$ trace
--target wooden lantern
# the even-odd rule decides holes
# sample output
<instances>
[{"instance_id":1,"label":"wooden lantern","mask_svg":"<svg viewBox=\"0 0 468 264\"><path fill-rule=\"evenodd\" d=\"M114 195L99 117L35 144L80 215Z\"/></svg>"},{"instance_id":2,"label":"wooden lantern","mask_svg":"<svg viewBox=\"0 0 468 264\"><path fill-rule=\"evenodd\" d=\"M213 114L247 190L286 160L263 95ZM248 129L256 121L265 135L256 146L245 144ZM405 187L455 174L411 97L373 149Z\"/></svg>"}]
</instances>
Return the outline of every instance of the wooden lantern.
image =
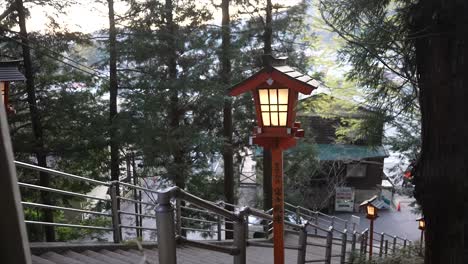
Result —
<instances>
[{"instance_id":1,"label":"wooden lantern","mask_svg":"<svg viewBox=\"0 0 468 264\"><path fill-rule=\"evenodd\" d=\"M17 81L24 81L26 80L24 76L18 69L18 65L19 61L0 61L0 94L2 103L5 107L7 113L14 112L14 110L9 103L10 86L10 82Z\"/></svg>"},{"instance_id":2,"label":"wooden lantern","mask_svg":"<svg viewBox=\"0 0 468 264\"><path fill-rule=\"evenodd\" d=\"M378 208L372 204L372 201L375 200L374 197L373 199L367 200L360 204L360 207L364 208L366 214L366 218L372 220L376 219L378 216Z\"/></svg>"},{"instance_id":3,"label":"wooden lantern","mask_svg":"<svg viewBox=\"0 0 468 264\"><path fill-rule=\"evenodd\" d=\"M418 220L418 228L423 231L425 230L426 226L424 217L422 217L416 220L417 222Z\"/></svg>"},{"instance_id":4,"label":"wooden lantern","mask_svg":"<svg viewBox=\"0 0 468 264\"><path fill-rule=\"evenodd\" d=\"M295 145L296 141L295 138L304 137L304 130L300 128L300 122L295 122L296 114L295 108L298 100L298 93L309 94L319 86L318 82L310 77L299 72L290 66L284 65L285 59L270 59L277 62L270 67L266 67L244 81L232 87L229 93L233 97L247 92L251 92L254 100L257 120L257 126L254 130L254 134L252 138L252 143L269 149L278 146L282 149L286 149Z\"/></svg>"},{"instance_id":5,"label":"wooden lantern","mask_svg":"<svg viewBox=\"0 0 468 264\"><path fill-rule=\"evenodd\" d=\"M284 264L284 199L283 176L283 150L291 147L296 144L296 138L304 137L304 130L300 128L300 123L295 121L296 114L295 109L298 99L298 93L309 94L318 87L318 82L307 76L284 64L285 59L275 59L269 56L267 59L271 64L244 81L232 87L229 93L233 97L247 92L251 92L254 100L257 120L257 126L254 130L254 134L251 138L251 143L261 146L270 151L272 159L272 186L273 226L274 248L274 264Z\"/></svg>"}]
</instances>

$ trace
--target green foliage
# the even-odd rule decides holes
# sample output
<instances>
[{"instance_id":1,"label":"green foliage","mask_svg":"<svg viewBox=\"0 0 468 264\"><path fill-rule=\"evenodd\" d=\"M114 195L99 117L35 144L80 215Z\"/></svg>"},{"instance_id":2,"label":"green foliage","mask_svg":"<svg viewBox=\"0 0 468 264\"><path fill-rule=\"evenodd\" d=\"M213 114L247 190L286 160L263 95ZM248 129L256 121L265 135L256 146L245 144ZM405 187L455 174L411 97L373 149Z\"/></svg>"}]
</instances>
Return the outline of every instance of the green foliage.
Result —
<instances>
[{"instance_id":1,"label":"green foliage","mask_svg":"<svg viewBox=\"0 0 468 264\"><path fill-rule=\"evenodd\" d=\"M221 82L219 74L220 28L208 25L212 18L211 9L195 1L173 1L174 24L168 24L166 1L147 0L143 1L128 1L128 12L118 18L118 49L119 112L114 123L119 127L118 139L121 153L136 152L140 176L162 176L169 182L173 182L176 174L183 175L187 190L206 199L213 200L222 199L222 178L212 175L210 165L222 150L222 109L227 87ZM93 40L102 38L64 30L51 15L47 31L29 33L35 85L40 122L43 128L44 151L50 168L101 180L108 180L109 160L108 80L104 73L108 71L107 41ZM274 5L273 36L274 55L286 55L290 57L289 63L309 73L312 60L307 56L315 39L307 30L306 2L293 7ZM264 27L262 20L263 10L257 9L249 16L232 16L232 84L239 82L260 68ZM33 163L36 146L30 120L25 84L15 83L12 87L11 102L17 113L9 117L16 159ZM232 99L234 123L233 148L237 156L245 149L255 121L252 98L249 94ZM312 166L313 146L309 145L297 150L290 159L298 161L289 165L288 172L298 179L305 179L306 171ZM1 31L13 40L1 39L2 56L21 58L21 39L14 31ZM50 187L85 193L93 189L92 185L51 175ZM68 240L92 235L67 228L57 228L59 239ZM51 194L54 205L72 206L84 200ZM58 15L70 1L35 1L34 4L51 6ZM36 184L39 178L37 173L21 169L18 174L21 181ZM40 192L26 189L22 191L23 200L36 202L41 201ZM27 208L26 219L40 220L43 210ZM12 29L17 24L16 15L12 13L1 25ZM73 220L76 224L104 224L103 220L97 219ZM236 3L242 12L251 12L252 2ZM175 77L169 72L171 56L175 57L176 70ZM54 214L56 221L69 220L59 213ZM175 127L174 122L175 116L179 119ZM36 241L42 238L36 233ZM258 7L265 4L257 1ZM31 224L30 230L37 228Z\"/></svg>"},{"instance_id":2,"label":"green foliage","mask_svg":"<svg viewBox=\"0 0 468 264\"><path fill-rule=\"evenodd\" d=\"M70 241L83 239L90 240L103 240L102 236L107 232L102 230L88 229L80 228L58 227L56 228L57 238L58 241ZM113 221L108 217L95 217L87 219L82 219L71 221L64 216L60 215L55 217L57 219L56 222L63 222L69 224L73 224L89 226L104 227L110 227Z\"/></svg>"},{"instance_id":3,"label":"green foliage","mask_svg":"<svg viewBox=\"0 0 468 264\"><path fill-rule=\"evenodd\" d=\"M335 92L336 96L324 94L319 94L302 101L300 107L300 116L319 116L322 118L336 120L338 124L336 127L336 143L347 144L372 145L370 146L380 145L383 131L384 115L379 112L369 110L360 106L358 102L353 101L353 97L359 93L342 93L343 90L339 89ZM348 86L353 84L348 84L347 90L353 90Z\"/></svg>"},{"instance_id":4,"label":"green foliage","mask_svg":"<svg viewBox=\"0 0 468 264\"><path fill-rule=\"evenodd\" d=\"M374 255L373 259L370 261L366 258L369 256L361 256L357 251L351 254L352 262L349 263L356 264L424 264L424 257L419 254L419 242L416 241L414 244L410 245L405 249L397 249L395 254L389 254L381 258L378 257L378 255Z\"/></svg>"},{"instance_id":5,"label":"green foliage","mask_svg":"<svg viewBox=\"0 0 468 264\"><path fill-rule=\"evenodd\" d=\"M316 148L313 139L308 137L299 140L301 140L300 144L284 153L284 162L285 200L290 203L295 204L302 204L310 195L311 187L311 179L316 175L319 168L319 162L317 159Z\"/></svg>"},{"instance_id":6,"label":"green foliage","mask_svg":"<svg viewBox=\"0 0 468 264\"><path fill-rule=\"evenodd\" d=\"M366 95L365 103L368 108L381 113L386 124L395 131L393 135L385 139L384 143L391 146L392 150L400 154L403 160L413 160L419 154L421 143L420 124L421 120L419 102L419 88L417 84L416 61L413 35L410 25L412 18L411 10L415 1L391 1L385 0L365 1L322 0L319 5L323 20L327 27L341 38L343 43L339 50L339 59L352 66L346 77L354 81L363 89ZM397 172L395 167L395 182L401 181L402 175Z\"/></svg>"}]
</instances>

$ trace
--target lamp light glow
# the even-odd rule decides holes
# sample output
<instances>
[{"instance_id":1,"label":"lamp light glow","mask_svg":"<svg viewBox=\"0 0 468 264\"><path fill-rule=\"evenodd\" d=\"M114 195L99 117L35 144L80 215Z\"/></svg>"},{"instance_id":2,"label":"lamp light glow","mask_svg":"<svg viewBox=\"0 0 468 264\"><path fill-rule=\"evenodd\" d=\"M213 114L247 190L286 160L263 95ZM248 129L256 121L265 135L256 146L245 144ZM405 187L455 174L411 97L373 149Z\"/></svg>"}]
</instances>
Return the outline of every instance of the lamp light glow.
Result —
<instances>
[{"instance_id":1,"label":"lamp light glow","mask_svg":"<svg viewBox=\"0 0 468 264\"><path fill-rule=\"evenodd\" d=\"M298 94L309 94L318 87L318 83L314 80L290 67L280 67L285 65L285 59L276 59L271 56L264 56L265 68L256 73L252 76L232 87L228 93L232 96L236 96L248 92L252 93L255 105L257 129L254 130L254 135L252 138L252 143L262 147L271 153L272 185L273 231L274 264L284 264L284 212L283 161L283 151L294 146L297 139L304 136L304 131L301 127L299 122L295 122L296 113L294 107L298 100Z\"/></svg>"},{"instance_id":2,"label":"lamp light glow","mask_svg":"<svg viewBox=\"0 0 468 264\"><path fill-rule=\"evenodd\" d=\"M6 89L5 91L6 83L4 81L0 81L0 94L2 102L3 103L5 103L6 97L5 99Z\"/></svg>"},{"instance_id":3,"label":"lamp light glow","mask_svg":"<svg viewBox=\"0 0 468 264\"><path fill-rule=\"evenodd\" d=\"M262 88L258 90L260 105L260 109L262 118L262 122L263 126L273 126L271 127L286 126L287 124L288 114L288 110L289 90L284 88L276 89L278 88Z\"/></svg>"},{"instance_id":4,"label":"lamp light glow","mask_svg":"<svg viewBox=\"0 0 468 264\"><path fill-rule=\"evenodd\" d=\"M368 216L373 217L375 216L375 208L372 204L368 204L370 205L367 205L367 212Z\"/></svg>"},{"instance_id":5,"label":"lamp light glow","mask_svg":"<svg viewBox=\"0 0 468 264\"><path fill-rule=\"evenodd\" d=\"M419 218L418 220L417 218L418 224L418 228L421 230L425 230L425 219L423 218Z\"/></svg>"}]
</instances>

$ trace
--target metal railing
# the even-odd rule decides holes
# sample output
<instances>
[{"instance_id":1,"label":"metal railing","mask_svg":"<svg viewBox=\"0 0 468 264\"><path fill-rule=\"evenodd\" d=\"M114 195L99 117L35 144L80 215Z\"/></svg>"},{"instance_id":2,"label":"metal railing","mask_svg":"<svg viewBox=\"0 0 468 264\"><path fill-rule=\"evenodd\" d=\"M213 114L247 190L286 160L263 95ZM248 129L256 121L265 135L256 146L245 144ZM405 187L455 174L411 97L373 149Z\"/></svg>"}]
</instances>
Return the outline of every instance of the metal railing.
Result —
<instances>
[{"instance_id":1,"label":"metal railing","mask_svg":"<svg viewBox=\"0 0 468 264\"><path fill-rule=\"evenodd\" d=\"M111 223L111 226L97 225L88 225L77 223L69 223L51 222L32 220L25 220L25 224L69 228L91 229L99 232L112 233L113 241L118 243L123 239L122 230L128 229L135 230L135 237L142 237L143 231L148 231L155 232L157 228L147 227L143 227L142 223L143 219L149 218L153 219L154 226L156 226L154 220L156 217L154 209L156 205L156 200L149 202L141 201L142 193L144 193L148 196L157 195L156 191L150 189L121 182L106 182L75 175L26 163L15 161L16 168L48 173L47 176L56 176L83 183L88 184L93 187L105 186L108 190L106 197L100 197L88 194L80 193L28 183L18 182L18 185L22 188L42 192L53 193L71 198L71 199L81 203L90 204L97 202L102 202L105 208L100 211L96 211L88 206L77 208L27 201L22 200L23 207L36 208L43 210L50 210L75 213L82 216L81 219L92 219L92 216L101 217ZM138 206L139 211L135 210L134 212L121 210L121 205L125 203L133 203ZM126 221L129 223L122 223L122 215L132 216L134 221ZM129 198L132 192L138 192L140 196L135 199ZM69 216L68 222L77 222L73 216ZM142 206L149 207L149 209L142 213ZM131 236L126 237L131 239Z\"/></svg>"},{"instance_id":2,"label":"metal railing","mask_svg":"<svg viewBox=\"0 0 468 264\"><path fill-rule=\"evenodd\" d=\"M182 243L196 247L232 255L234 264L245 264L247 247L272 247L272 209L265 211L248 207L240 208L235 205L222 202L209 202L175 187L160 191L156 191L149 188L116 181L106 182L75 175L20 162L14 162L18 168L37 171L96 186L104 186L109 189L108 194L104 197L19 182L19 187L42 192L48 192L71 197L80 201L99 201L105 205L105 209L99 211L89 207L76 208L26 201L22 202L23 206L47 210L54 210L74 213L90 217L101 217L109 220L110 225L89 225L78 223L59 223L31 220L24 221L29 225L53 226L63 228L79 228L111 233L113 242L119 243L123 240L138 238L143 239L146 231L165 243L158 243L160 263L177 264L176 243ZM337 258L339 263L349 263L355 254L363 256L368 255L369 230L358 231L355 225L351 226L347 220L286 203L285 210L288 216L285 220L285 231L298 237L297 243L284 245L286 249L298 250L297 263L330 263ZM411 241L384 233L375 233L374 238L374 254L382 258L395 253L398 249L407 248ZM323 258L306 259L308 250L322 251ZM228 232L233 232L234 238L219 245L214 242L223 240ZM235 210L229 211L224 208L228 204ZM191 233L199 235L193 239L188 238ZM227 229L227 224L233 224L233 230ZM201 241L207 237L210 241ZM131 229L133 233L125 233Z\"/></svg>"}]
</instances>

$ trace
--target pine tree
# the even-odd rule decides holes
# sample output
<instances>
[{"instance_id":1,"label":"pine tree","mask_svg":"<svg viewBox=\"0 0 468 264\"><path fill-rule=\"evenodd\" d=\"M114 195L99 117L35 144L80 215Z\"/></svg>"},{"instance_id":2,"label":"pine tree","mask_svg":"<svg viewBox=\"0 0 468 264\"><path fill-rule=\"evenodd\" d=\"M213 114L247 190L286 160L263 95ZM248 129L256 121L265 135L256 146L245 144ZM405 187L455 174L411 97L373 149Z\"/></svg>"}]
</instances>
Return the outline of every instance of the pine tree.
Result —
<instances>
[{"instance_id":1,"label":"pine tree","mask_svg":"<svg viewBox=\"0 0 468 264\"><path fill-rule=\"evenodd\" d=\"M425 263L462 263L464 255L463 238L464 222L462 214L463 208L463 192L466 187L467 162L464 136L467 132L466 119L463 118L466 79L466 28L467 22L465 14L468 9L466 2L420 1L415 3L406 1L380 1L354 2L335 0L321 1L322 15L329 26L345 40L346 45L342 52L344 58L354 66L349 77L358 80L370 92L372 101L378 109L384 109L390 121L410 118L408 124L421 123L420 134L406 133L409 129L399 129L408 136L403 141L408 149L420 150L418 145L421 141L421 152L417 154L418 160L414 169L415 173L416 197L422 208L426 221L426 238Z\"/></svg>"},{"instance_id":2,"label":"pine tree","mask_svg":"<svg viewBox=\"0 0 468 264\"><path fill-rule=\"evenodd\" d=\"M222 14L221 32L222 36L222 45L220 54L221 68L220 76L224 85L223 89L226 93L224 101L223 114L223 127L224 145L223 149L224 181L224 189L225 201L230 204L235 204L234 191L235 184L234 179L234 166L232 140L233 129L232 121L232 103L227 94L228 87L231 85L231 43L230 20L230 14L229 12L230 0L223 0L221 4ZM226 232L225 239L233 239L233 232ZM226 223L226 230L233 230L233 225L229 223ZM225 209L233 211L234 208L230 205L226 205Z\"/></svg>"},{"instance_id":3,"label":"pine tree","mask_svg":"<svg viewBox=\"0 0 468 264\"><path fill-rule=\"evenodd\" d=\"M118 112L117 111L118 84L117 73L117 44L116 35L117 33L115 24L114 0L108 0L109 20L109 90L110 94L109 105L109 125L110 147L110 165L111 177L110 177L112 181L118 181L120 172L119 163L119 143L117 137L118 130L117 119Z\"/></svg>"},{"instance_id":4,"label":"pine tree","mask_svg":"<svg viewBox=\"0 0 468 264\"><path fill-rule=\"evenodd\" d=\"M189 188L191 177L195 175L206 175L208 171L208 162L221 142L218 137L223 102L217 81L213 81L218 71L213 66L216 58L215 41L215 33L204 22L211 16L207 10L189 1L166 2L147 1L132 4L129 12L130 26L123 34L129 37L123 42L124 61L133 67L122 67L124 72L127 72L124 86L129 87L123 94L126 100L123 107L125 118L133 123L124 134L131 135L126 138L128 144L140 149L146 169L155 171L184 189Z\"/></svg>"},{"instance_id":5,"label":"pine tree","mask_svg":"<svg viewBox=\"0 0 468 264\"><path fill-rule=\"evenodd\" d=\"M26 26L26 13L22 0L16 0L16 5L20 29L26 80L27 91L27 95L32 126L35 140L34 144L35 146L34 152L37 160L37 164L42 167L47 167L47 156L44 149L43 129L40 118L41 119L36 99L36 90L34 82L34 75L32 67L31 53L29 45L28 33ZM50 242L55 240L55 232L53 226L46 226L45 231L46 241ZM49 187L50 183L50 177L45 173L40 171L40 183L42 186ZM49 210L45 210L43 220L45 222L54 223L53 213ZM49 193L43 192L41 194L41 201L45 204L52 204Z\"/></svg>"}]
</instances>

